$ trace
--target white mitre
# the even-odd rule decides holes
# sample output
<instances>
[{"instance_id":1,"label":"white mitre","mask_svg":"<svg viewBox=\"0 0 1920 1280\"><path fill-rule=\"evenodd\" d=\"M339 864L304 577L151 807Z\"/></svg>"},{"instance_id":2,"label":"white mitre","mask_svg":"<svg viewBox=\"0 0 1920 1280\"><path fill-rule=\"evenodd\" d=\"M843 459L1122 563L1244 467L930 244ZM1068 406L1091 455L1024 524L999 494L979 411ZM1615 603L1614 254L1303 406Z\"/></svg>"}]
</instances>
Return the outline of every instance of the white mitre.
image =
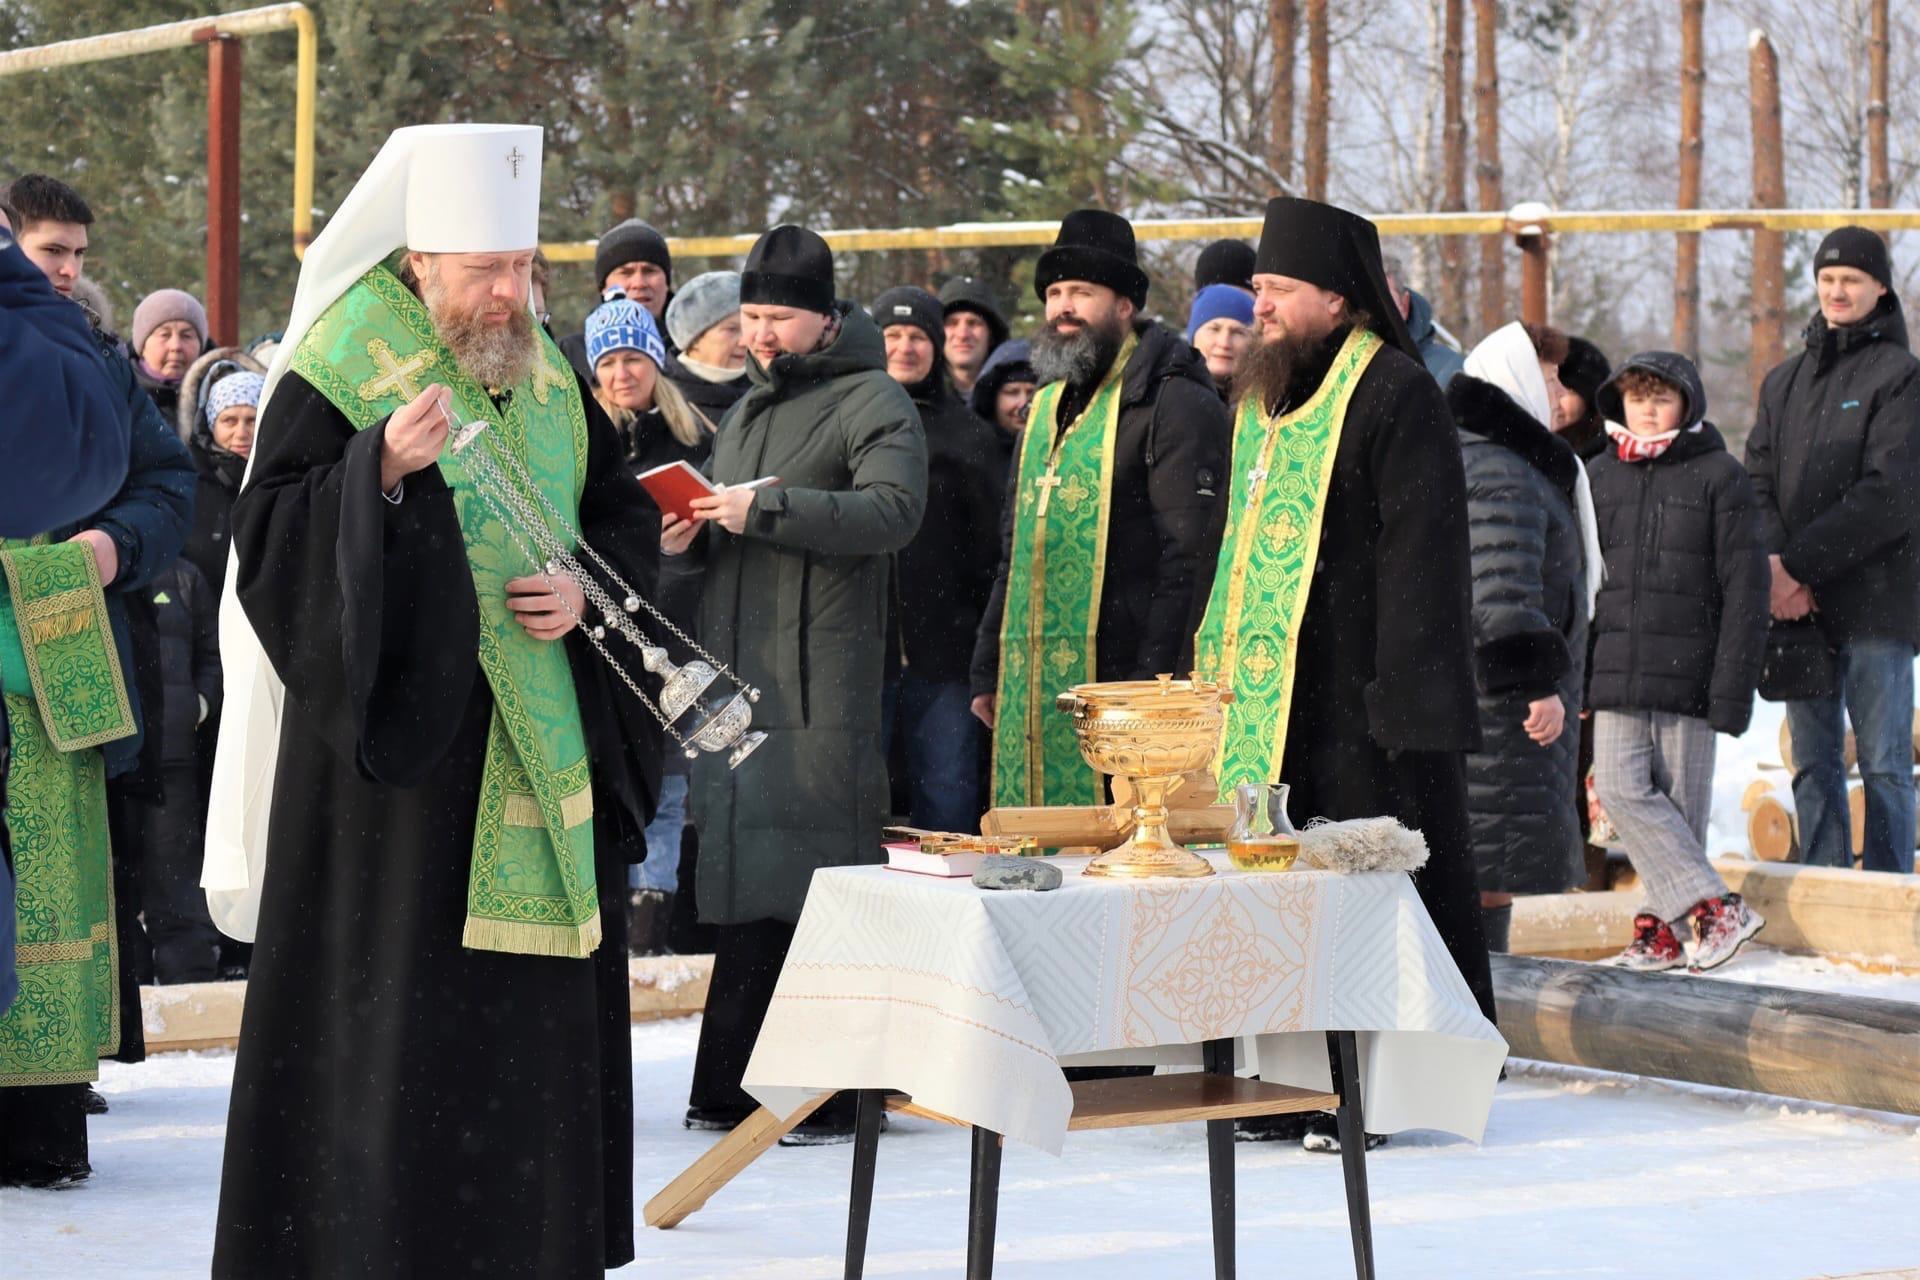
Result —
<instances>
[{"instance_id":1,"label":"white mitre","mask_svg":"<svg viewBox=\"0 0 1920 1280\"><path fill-rule=\"evenodd\" d=\"M368 270L401 247L428 253L494 253L530 250L538 245L543 130L536 125L438 124L395 130L304 256L289 325L268 369L253 457L273 425L267 408L307 329ZM229 937L251 942L257 925L284 697L283 688L236 599L237 553L232 551L218 619L225 695L209 809L202 880L214 923Z\"/></svg>"}]
</instances>

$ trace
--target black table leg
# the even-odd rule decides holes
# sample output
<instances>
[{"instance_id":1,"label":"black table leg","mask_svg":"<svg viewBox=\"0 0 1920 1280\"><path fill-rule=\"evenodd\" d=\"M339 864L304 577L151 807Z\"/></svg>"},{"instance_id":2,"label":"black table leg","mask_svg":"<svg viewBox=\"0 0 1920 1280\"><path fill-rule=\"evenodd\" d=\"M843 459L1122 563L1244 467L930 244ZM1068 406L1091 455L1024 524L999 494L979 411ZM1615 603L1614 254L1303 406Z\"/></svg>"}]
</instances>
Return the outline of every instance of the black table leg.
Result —
<instances>
[{"instance_id":1,"label":"black table leg","mask_svg":"<svg viewBox=\"0 0 1920 1280\"><path fill-rule=\"evenodd\" d=\"M1206 1121L1212 1215L1215 1280L1233 1280L1236 1273L1236 1216L1235 1205L1234 1120ZM1203 1068L1207 1073L1232 1076L1234 1068L1234 1043L1230 1038L1203 1042Z\"/></svg>"},{"instance_id":2,"label":"black table leg","mask_svg":"<svg viewBox=\"0 0 1920 1280\"><path fill-rule=\"evenodd\" d=\"M1002 1155L1002 1136L992 1131L976 1126L972 1130L972 1149L966 1280L991 1280L997 1219L997 1205Z\"/></svg>"},{"instance_id":3,"label":"black table leg","mask_svg":"<svg viewBox=\"0 0 1920 1280\"><path fill-rule=\"evenodd\" d=\"M884 1092L877 1090L860 1090L857 1095L856 1116L844 1275L846 1280L862 1280L872 1205L878 1141L884 1108Z\"/></svg>"},{"instance_id":4,"label":"black table leg","mask_svg":"<svg viewBox=\"0 0 1920 1280\"><path fill-rule=\"evenodd\" d=\"M1335 1117L1341 1152L1357 1280L1374 1280L1375 1275L1365 1160L1365 1128L1363 1102L1359 1082L1357 1038L1353 1031L1332 1031L1327 1034L1334 1085L1341 1101Z\"/></svg>"}]
</instances>

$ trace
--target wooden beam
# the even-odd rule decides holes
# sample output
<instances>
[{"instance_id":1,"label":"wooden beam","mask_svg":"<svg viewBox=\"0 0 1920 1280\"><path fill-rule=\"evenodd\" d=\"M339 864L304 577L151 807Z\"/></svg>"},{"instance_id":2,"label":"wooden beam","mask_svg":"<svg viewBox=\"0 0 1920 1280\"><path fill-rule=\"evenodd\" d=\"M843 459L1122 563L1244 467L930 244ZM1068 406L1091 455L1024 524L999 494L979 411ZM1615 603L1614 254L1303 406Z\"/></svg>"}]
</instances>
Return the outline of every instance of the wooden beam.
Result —
<instances>
[{"instance_id":1,"label":"wooden beam","mask_svg":"<svg viewBox=\"0 0 1920 1280\"><path fill-rule=\"evenodd\" d=\"M1777 55L1766 32L1755 30L1750 40L1749 63L1753 198L1757 207L1767 207L1785 202L1781 104ZM1784 233L1773 229L1757 229L1752 233L1751 310L1749 381L1756 401L1765 374L1784 359L1785 306Z\"/></svg>"},{"instance_id":2,"label":"wooden beam","mask_svg":"<svg viewBox=\"0 0 1920 1280\"><path fill-rule=\"evenodd\" d=\"M1695 209L1700 203L1704 138L1703 105L1705 79L1704 24L1705 0L1681 0L1682 32L1678 208ZM1697 362L1699 355L1700 246L1698 233L1682 233L1676 237L1673 338L1673 348Z\"/></svg>"},{"instance_id":3,"label":"wooden beam","mask_svg":"<svg viewBox=\"0 0 1920 1280\"><path fill-rule=\"evenodd\" d=\"M650 1227L670 1230L703 1206L709 1199L778 1142L784 1136L834 1096L824 1092L805 1102L794 1114L783 1120L761 1106L646 1202L642 1220Z\"/></svg>"},{"instance_id":4,"label":"wooden beam","mask_svg":"<svg viewBox=\"0 0 1920 1280\"><path fill-rule=\"evenodd\" d=\"M1517 1056L1567 1064L1920 1116L1920 1004L1693 978L1677 974L1641 974L1607 966L1495 954L1492 964L1500 1030Z\"/></svg>"},{"instance_id":5,"label":"wooden beam","mask_svg":"<svg viewBox=\"0 0 1920 1280\"><path fill-rule=\"evenodd\" d=\"M243 981L142 987L141 996L148 1053L159 1053L236 1047L248 983ZM629 961L629 1000L631 1020L636 1023L697 1014L704 1008L714 957L707 955L638 958Z\"/></svg>"}]
</instances>

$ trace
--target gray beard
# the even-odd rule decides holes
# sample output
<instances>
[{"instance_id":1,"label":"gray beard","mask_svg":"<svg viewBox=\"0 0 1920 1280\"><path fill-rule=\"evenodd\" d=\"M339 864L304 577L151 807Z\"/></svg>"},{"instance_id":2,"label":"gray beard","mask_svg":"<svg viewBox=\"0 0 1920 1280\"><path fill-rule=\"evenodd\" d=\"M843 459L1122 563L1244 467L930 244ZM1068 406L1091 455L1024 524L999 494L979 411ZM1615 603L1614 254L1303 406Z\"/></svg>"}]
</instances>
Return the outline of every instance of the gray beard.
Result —
<instances>
[{"instance_id":1,"label":"gray beard","mask_svg":"<svg viewBox=\"0 0 1920 1280\"><path fill-rule=\"evenodd\" d=\"M1042 327L1032 340L1030 359L1040 385L1060 381L1082 387L1093 385L1108 372L1125 336L1110 329L1101 329L1088 322L1072 335L1061 334L1049 324Z\"/></svg>"},{"instance_id":2,"label":"gray beard","mask_svg":"<svg viewBox=\"0 0 1920 1280\"><path fill-rule=\"evenodd\" d=\"M421 282L421 294L437 331L463 371L489 391L512 387L522 383L531 373L536 350L531 313L514 309L506 326L488 325L479 313L458 313L451 307L432 269Z\"/></svg>"}]
</instances>

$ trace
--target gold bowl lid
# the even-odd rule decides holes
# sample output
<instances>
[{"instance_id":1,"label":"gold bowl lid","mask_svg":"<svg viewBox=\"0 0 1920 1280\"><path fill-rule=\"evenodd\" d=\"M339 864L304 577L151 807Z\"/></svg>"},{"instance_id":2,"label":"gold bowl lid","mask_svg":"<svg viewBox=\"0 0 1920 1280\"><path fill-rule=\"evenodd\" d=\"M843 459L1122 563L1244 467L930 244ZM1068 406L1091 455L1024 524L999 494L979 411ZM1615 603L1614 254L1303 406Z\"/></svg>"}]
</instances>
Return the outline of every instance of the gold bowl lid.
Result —
<instances>
[{"instance_id":1,"label":"gold bowl lid","mask_svg":"<svg viewBox=\"0 0 1920 1280\"><path fill-rule=\"evenodd\" d=\"M1234 701L1234 693L1223 682L1194 673L1188 680L1176 680L1167 674L1150 681L1094 682L1075 686L1059 695L1057 702L1062 709L1090 713L1108 709L1139 711L1167 709L1203 711Z\"/></svg>"}]
</instances>

